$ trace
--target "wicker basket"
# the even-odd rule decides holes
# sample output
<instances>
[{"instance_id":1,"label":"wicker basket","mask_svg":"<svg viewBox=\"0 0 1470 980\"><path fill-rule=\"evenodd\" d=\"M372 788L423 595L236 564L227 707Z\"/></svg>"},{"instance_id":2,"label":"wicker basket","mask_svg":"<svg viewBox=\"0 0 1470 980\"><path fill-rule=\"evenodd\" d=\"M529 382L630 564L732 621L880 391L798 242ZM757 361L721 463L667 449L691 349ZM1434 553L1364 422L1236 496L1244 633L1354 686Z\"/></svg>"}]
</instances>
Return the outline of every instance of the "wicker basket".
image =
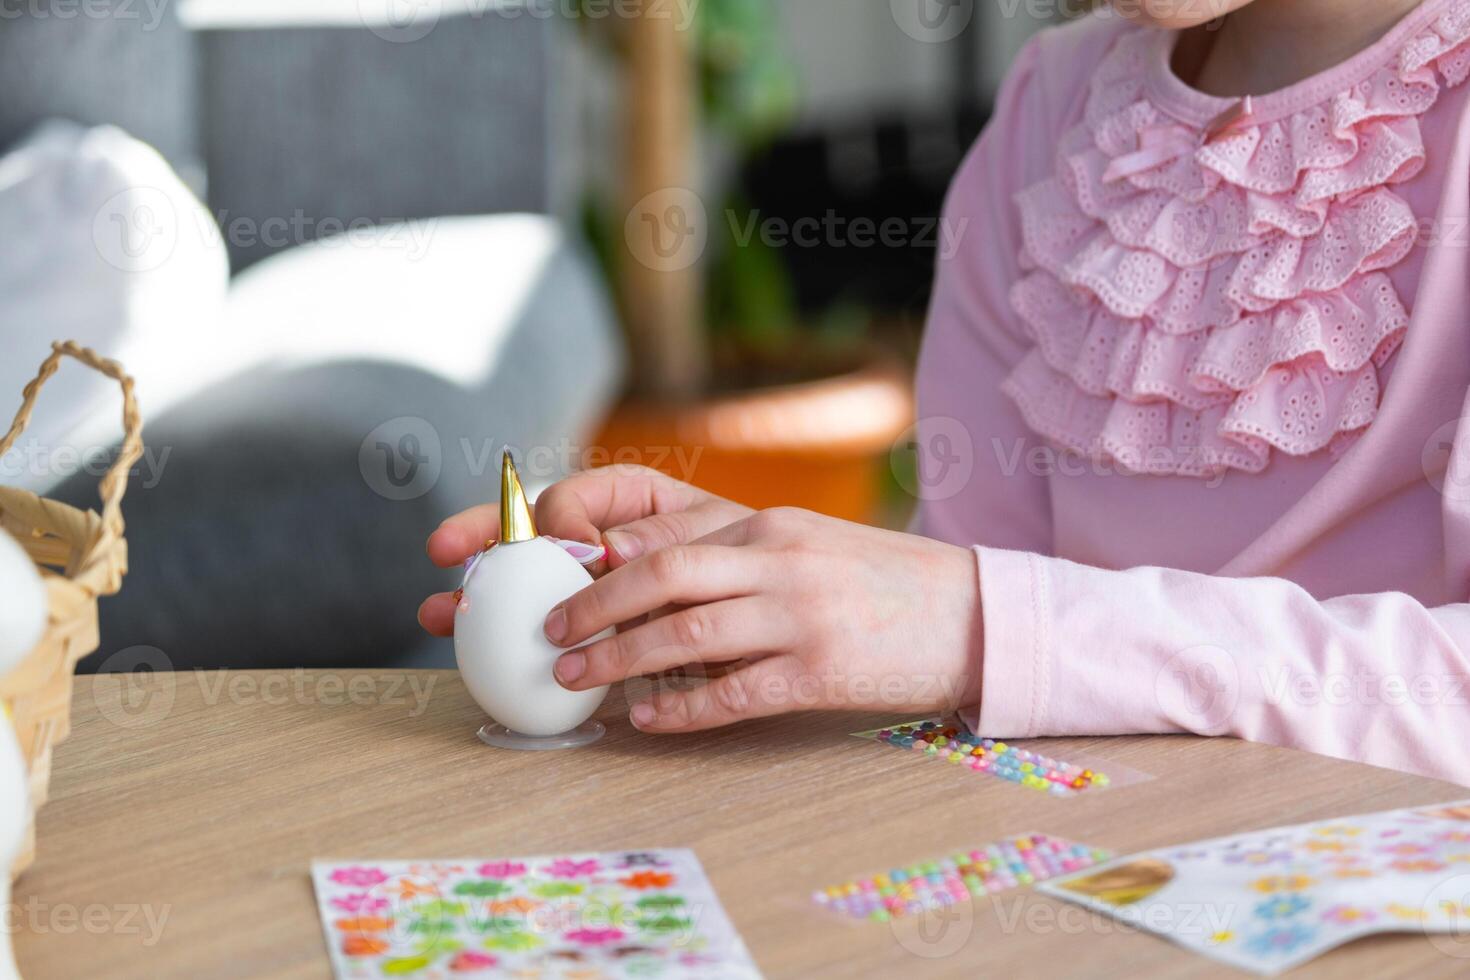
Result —
<instances>
[{"instance_id":1,"label":"wicker basket","mask_svg":"<svg viewBox=\"0 0 1470 980\"><path fill-rule=\"evenodd\" d=\"M49 598L49 616L42 642L9 674L0 678L0 696L10 707L20 747L27 761L33 819L29 836L11 873L18 876L34 859L34 812L46 801L53 746L68 736L72 678L76 662L99 646L97 597L117 593L126 570L127 555L121 506L129 471L142 453L141 422L130 378L118 364L72 342L56 343L35 379L24 388L22 405L0 445L0 456L11 449L27 425L40 389L58 368L63 356L69 356L117 381L122 389L124 438L118 457L99 485L103 512L84 511L18 489L0 487L0 526L13 535L39 567Z\"/></svg>"}]
</instances>

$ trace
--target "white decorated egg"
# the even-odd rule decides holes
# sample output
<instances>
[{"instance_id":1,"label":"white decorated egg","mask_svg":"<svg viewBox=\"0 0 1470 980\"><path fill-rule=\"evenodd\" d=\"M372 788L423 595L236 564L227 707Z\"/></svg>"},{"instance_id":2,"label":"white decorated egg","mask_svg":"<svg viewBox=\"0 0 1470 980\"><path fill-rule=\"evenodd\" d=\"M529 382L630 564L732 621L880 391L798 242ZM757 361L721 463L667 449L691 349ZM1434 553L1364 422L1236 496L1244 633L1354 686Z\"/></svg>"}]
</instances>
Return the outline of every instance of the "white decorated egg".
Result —
<instances>
[{"instance_id":1,"label":"white decorated egg","mask_svg":"<svg viewBox=\"0 0 1470 980\"><path fill-rule=\"evenodd\" d=\"M9 672L39 643L46 625L48 602L45 587L33 561L15 540L6 531L0 530L0 675Z\"/></svg>"},{"instance_id":2,"label":"white decorated egg","mask_svg":"<svg viewBox=\"0 0 1470 980\"><path fill-rule=\"evenodd\" d=\"M460 673L472 697L492 719L519 734L540 737L559 735L576 728L594 714L606 696L607 686L581 692L566 691L555 679L552 666L565 651L547 640L542 626L552 608L593 582L586 570L561 547L542 536L529 540L498 544L479 558L468 575L455 619L454 644Z\"/></svg>"},{"instance_id":3,"label":"white decorated egg","mask_svg":"<svg viewBox=\"0 0 1470 980\"><path fill-rule=\"evenodd\" d=\"M46 625L48 604L44 584L31 559L9 534L0 529L0 676L7 674L39 643ZM27 768L12 727L8 708L0 705L0 779L0 909L9 909L10 871L24 842L30 819ZM11 930L0 928L0 980L14 980L19 977L11 946Z\"/></svg>"}]
</instances>

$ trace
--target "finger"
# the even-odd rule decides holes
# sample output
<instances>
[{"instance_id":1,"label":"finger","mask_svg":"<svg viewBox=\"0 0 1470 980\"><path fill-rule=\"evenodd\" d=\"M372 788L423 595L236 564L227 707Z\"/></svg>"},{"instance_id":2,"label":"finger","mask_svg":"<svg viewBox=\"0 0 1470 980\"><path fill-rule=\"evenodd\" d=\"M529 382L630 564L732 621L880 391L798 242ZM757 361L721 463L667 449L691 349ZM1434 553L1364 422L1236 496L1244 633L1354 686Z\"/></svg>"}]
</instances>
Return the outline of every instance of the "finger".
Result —
<instances>
[{"instance_id":1,"label":"finger","mask_svg":"<svg viewBox=\"0 0 1470 980\"><path fill-rule=\"evenodd\" d=\"M577 473L552 485L540 494L533 509L539 532L591 544L601 544L601 528L635 521L651 514L684 510L703 495L697 490L661 473L641 466L619 465ZM499 534L499 503L475 506L447 519L430 537L428 545L429 558L442 567L456 566L480 551Z\"/></svg>"},{"instance_id":2,"label":"finger","mask_svg":"<svg viewBox=\"0 0 1470 980\"><path fill-rule=\"evenodd\" d=\"M695 545L669 547L611 572L551 610L545 622L545 634L553 643L569 647L581 643L602 631L667 606L711 602L750 593L759 585L762 565L759 556L743 549Z\"/></svg>"},{"instance_id":3,"label":"finger","mask_svg":"<svg viewBox=\"0 0 1470 980\"><path fill-rule=\"evenodd\" d=\"M428 598L421 605L418 611L418 621L425 630L435 636L448 637L453 635L456 601L452 593L439 593Z\"/></svg>"},{"instance_id":4,"label":"finger","mask_svg":"<svg viewBox=\"0 0 1470 980\"><path fill-rule=\"evenodd\" d=\"M499 503L474 506L444 521L429 537L426 549L431 560L441 567L452 567L460 564L484 549L489 541L499 537Z\"/></svg>"},{"instance_id":5,"label":"finger","mask_svg":"<svg viewBox=\"0 0 1470 980\"><path fill-rule=\"evenodd\" d=\"M561 656L553 669L560 684L571 690L585 690L620 681L632 676L662 672L685 664L733 661L752 654L765 654L789 648L793 632L780 609L773 603L761 597L744 597L688 607Z\"/></svg>"},{"instance_id":6,"label":"finger","mask_svg":"<svg viewBox=\"0 0 1470 980\"><path fill-rule=\"evenodd\" d=\"M800 662L793 656L779 655L757 661L688 691L662 691L633 706L629 716L634 725L645 732L664 734L690 732L723 726L741 720L769 716L802 707L793 696L793 688L801 673Z\"/></svg>"},{"instance_id":7,"label":"finger","mask_svg":"<svg viewBox=\"0 0 1470 980\"><path fill-rule=\"evenodd\" d=\"M603 532L603 540L609 549L608 564L611 569L621 567L644 555L678 544L688 544L731 523L732 506L722 502L717 504L695 506L687 510L656 514Z\"/></svg>"},{"instance_id":8,"label":"finger","mask_svg":"<svg viewBox=\"0 0 1470 980\"><path fill-rule=\"evenodd\" d=\"M552 485L538 497L535 512L539 530L563 538L597 544L602 543L602 529L639 520L653 514L683 511L698 501L700 494L693 488L661 473L644 467L620 465L584 471Z\"/></svg>"}]
</instances>

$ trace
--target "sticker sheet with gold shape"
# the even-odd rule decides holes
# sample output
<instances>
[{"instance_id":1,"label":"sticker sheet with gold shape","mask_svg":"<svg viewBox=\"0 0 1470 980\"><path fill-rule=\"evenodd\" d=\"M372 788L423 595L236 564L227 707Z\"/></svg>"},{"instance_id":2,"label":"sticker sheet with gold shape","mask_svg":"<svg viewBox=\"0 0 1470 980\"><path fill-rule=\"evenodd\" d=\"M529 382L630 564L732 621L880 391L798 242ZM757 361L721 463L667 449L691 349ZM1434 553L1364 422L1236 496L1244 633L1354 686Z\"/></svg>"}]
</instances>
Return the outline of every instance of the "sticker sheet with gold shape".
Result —
<instances>
[{"instance_id":1,"label":"sticker sheet with gold shape","mask_svg":"<svg viewBox=\"0 0 1470 980\"><path fill-rule=\"evenodd\" d=\"M1191 950L1242 969L1270 975L1298 966L1340 945L1368 935L1390 932L1422 932L1456 950L1470 929L1470 801L1454 804L1412 808L1250 833L1121 858L1078 874L1057 878L1038 887L1045 893L1088 907L1166 937Z\"/></svg>"}]
</instances>

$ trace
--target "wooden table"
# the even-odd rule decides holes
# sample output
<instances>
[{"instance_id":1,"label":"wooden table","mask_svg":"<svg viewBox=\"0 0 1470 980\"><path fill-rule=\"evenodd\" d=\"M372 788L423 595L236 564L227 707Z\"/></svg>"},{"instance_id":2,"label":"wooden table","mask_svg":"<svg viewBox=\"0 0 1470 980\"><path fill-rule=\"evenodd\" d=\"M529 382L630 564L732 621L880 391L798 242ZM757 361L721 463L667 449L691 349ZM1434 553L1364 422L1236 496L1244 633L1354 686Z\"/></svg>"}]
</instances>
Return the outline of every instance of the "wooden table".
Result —
<instances>
[{"instance_id":1,"label":"wooden table","mask_svg":"<svg viewBox=\"0 0 1470 980\"><path fill-rule=\"evenodd\" d=\"M813 888L1025 831L1043 831L1122 852L1284 824L1467 797L1470 792L1449 784L1252 744L1180 736L1053 741L1057 756L1083 752L1152 775L1154 780L1064 800L853 739L847 734L894 719L810 714L769 720L696 736L656 738L639 734L626 723L627 697L615 688L602 711L609 735L593 748L525 755L483 747L473 735L482 718L453 672L213 672L78 678L72 736L58 750L51 800L40 814L38 863L15 885L16 953L26 978L327 977L330 972L307 871L312 859L448 858L667 846L694 848L762 970L770 977L1198 977L1232 973L1159 939L1023 889L968 906L937 935L920 935L915 923L847 925L814 912L807 899ZM1463 976L1468 962L1443 955L1422 935L1374 938L1328 955L1293 976Z\"/></svg>"}]
</instances>

